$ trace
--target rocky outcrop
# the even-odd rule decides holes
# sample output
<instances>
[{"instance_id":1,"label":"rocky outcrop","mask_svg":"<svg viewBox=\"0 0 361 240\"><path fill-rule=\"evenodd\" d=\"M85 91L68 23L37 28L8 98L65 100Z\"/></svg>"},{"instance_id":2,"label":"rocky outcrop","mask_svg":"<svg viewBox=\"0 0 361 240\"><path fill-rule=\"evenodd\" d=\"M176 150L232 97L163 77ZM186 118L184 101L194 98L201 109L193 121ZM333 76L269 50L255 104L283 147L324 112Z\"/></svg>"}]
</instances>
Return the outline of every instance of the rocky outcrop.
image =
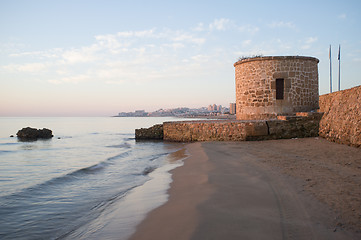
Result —
<instances>
[{"instance_id":1,"label":"rocky outcrop","mask_svg":"<svg viewBox=\"0 0 361 240\"><path fill-rule=\"evenodd\" d=\"M49 139L53 137L52 132L50 129L42 128L44 129L39 129L28 127L22 129L17 132L17 137L22 141L33 141L39 139Z\"/></svg>"},{"instance_id":2,"label":"rocky outcrop","mask_svg":"<svg viewBox=\"0 0 361 240\"><path fill-rule=\"evenodd\" d=\"M320 122L320 127L319 132L320 136L325 138L331 141L357 147L361 147L361 86L328 94L322 95L321 94L319 104L320 108L319 112L325 112Z\"/></svg>"},{"instance_id":3,"label":"rocky outcrop","mask_svg":"<svg viewBox=\"0 0 361 240\"><path fill-rule=\"evenodd\" d=\"M148 128L135 129L135 136L136 140L162 140L163 138L163 124L158 124Z\"/></svg>"}]
</instances>

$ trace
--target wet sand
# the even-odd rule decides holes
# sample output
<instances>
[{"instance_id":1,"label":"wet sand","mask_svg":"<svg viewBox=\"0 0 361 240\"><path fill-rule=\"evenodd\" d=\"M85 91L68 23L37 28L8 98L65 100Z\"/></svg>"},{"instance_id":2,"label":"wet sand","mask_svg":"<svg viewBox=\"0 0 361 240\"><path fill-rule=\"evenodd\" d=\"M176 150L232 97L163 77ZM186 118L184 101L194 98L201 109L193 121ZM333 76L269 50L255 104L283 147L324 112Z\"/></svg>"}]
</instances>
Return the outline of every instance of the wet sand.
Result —
<instances>
[{"instance_id":1,"label":"wet sand","mask_svg":"<svg viewBox=\"0 0 361 240\"><path fill-rule=\"evenodd\" d=\"M173 180L169 193L169 200L162 206L152 211L138 227L131 239L278 239L361 239L361 149L329 142L320 138L299 139L249 142L216 142L192 143L187 146L190 156L182 167L173 170Z\"/></svg>"}]
</instances>

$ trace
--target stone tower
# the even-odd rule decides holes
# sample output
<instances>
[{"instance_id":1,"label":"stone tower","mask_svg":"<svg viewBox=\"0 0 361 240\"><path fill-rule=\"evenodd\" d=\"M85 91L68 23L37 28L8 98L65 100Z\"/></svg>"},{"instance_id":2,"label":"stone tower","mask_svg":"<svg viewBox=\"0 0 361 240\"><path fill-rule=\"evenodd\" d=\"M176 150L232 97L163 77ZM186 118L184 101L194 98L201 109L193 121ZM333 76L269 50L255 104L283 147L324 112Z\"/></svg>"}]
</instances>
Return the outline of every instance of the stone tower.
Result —
<instances>
[{"instance_id":1,"label":"stone tower","mask_svg":"<svg viewBox=\"0 0 361 240\"><path fill-rule=\"evenodd\" d=\"M236 115L238 120L245 120L270 119L275 118L279 115L291 115L297 112L306 112L318 109L319 94L318 89L318 64L319 60L317 58L300 56L268 56L264 57L258 57L242 59L234 64L235 70L236 96Z\"/></svg>"}]
</instances>

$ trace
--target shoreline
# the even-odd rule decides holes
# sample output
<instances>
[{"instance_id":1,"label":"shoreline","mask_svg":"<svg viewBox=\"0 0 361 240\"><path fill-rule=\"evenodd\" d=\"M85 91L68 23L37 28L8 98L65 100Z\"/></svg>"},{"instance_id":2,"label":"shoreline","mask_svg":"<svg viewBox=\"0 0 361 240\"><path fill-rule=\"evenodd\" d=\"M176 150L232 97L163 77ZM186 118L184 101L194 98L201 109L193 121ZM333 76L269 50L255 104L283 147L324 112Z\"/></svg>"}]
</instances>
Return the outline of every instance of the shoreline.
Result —
<instances>
[{"instance_id":1,"label":"shoreline","mask_svg":"<svg viewBox=\"0 0 361 240\"><path fill-rule=\"evenodd\" d=\"M176 150L166 155L164 160L166 163L154 169L149 169L149 173L145 174L149 176L149 180L140 185L134 187L125 194L114 198L112 202L104 209L98 217L69 233L61 237L61 239L127 239L134 233L138 224L142 222L149 212L161 206L167 202L169 197L167 192L172 181L171 171L182 166L185 160L188 156L184 145L176 144L171 144Z\"/></svg>"},{"instance_id":2,"label":"shoreline","mask_svg":"<svg viewBox=\"0 0 361 240\"><path fill-rule=\"evenodd\" d=\"M208 183L207 172L211 170L207 164L208 158L202 150L199 143L194 143L186 146L188 152L190 156L184 160L183 165L170 171L172 175L173 180L168 191L169 198L166 203L150 212L143 221L138 225L135 233L128 239L190 239L198 223L197 205L206 200L212 191ZM170 228L168 224L170 220L172 224Z\"/></svg>"},{"instance_id":3,"label":"shoreline","mask_svg":"<svg viewBox=\"0 0 361 240\"><path fill-rule=\"evenodd\" d=\"M290 237L297 239L356 239L361 236L358 218L361 213L360 173L361 174L360 149L332 143L320 138L306 138L304 139L276 140L253 142L197 142L186 145L190 156L184 160L184 165L171 171L173 180L168 191L169 197L166 203L150 212L137 228L131 239L269 239L284 239Z\"/></svg>"}]
</instances>

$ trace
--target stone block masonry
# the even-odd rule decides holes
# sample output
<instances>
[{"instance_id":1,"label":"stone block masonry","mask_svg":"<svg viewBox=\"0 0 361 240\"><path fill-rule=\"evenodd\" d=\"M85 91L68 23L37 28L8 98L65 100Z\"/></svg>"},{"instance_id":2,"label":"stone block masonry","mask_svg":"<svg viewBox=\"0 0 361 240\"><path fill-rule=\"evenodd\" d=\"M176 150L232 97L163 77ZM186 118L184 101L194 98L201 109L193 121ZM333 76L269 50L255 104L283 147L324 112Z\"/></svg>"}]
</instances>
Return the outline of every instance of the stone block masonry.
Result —
<instances>
[{"instance_id":1,"label":"stone block masonry","mask_svg":"<svg viewBox=\"0 0 361 240\"><path fill-rule=\"evenodd\" d=\"M200 141L241 141L258 140L281 139L293 138L312 137L318 136L319 123L322 113L302 113L295 116L280 116L279 119L269 120L216 120L194 121L164 122L163 125L162 133L155 133L154 129L146 132L153 133L158 136L162 134L165 141L187 142ZM139 137L140 135L136 133L136 139L145 139ZM149 139L154 139L151 135L147 135ZM135 133L140 132L137 129ZM142 131L147 131L144 128Z\"/></svg>"},{"instance_id":2,"label":"stone block masonry","mask_svg":"<svg viewBox=\"0 0 361 240\"><path fill-rule=\"evenodd\" d=\"M234 64L235 70L236 96L236 114L238 120L276 119L278 115L288 115L297 112L306 112L318 109L318 59L312 57L296 56L268 56L266 57L259 57L243 59Z\"/></svg>"},{"instance_id":3,"label":"stone block masonry","mask_svg":"<svg viewBox=\"0 0 361 240\"><path fill-rule=\"evenodd\" d=\"M148 128L135 129L135 138L138 140L162 140L163 138L163 124L158 124Z\"/></svg>"},{"instance_id":4,"label":"stone block masonry","mask_svg":"<svg viewBox=\"0 0 361 240\"><path fill-rule=\"evenodd\" d=\"M319 135L331 141L361 148L361 85L353 88L324 95L321 95L319 103L320 107L319 112L325 112L320 122L320 126Z\"/></svg>"},{"instance_id":5,"label":"stone block masonry","mask_svg":"<svg viewBox=\"0 0 361 240\"><path fill-rule=\"evenodd\" d=\"M254 136L258 136L267 135L268 131L267 124L261 121L230 121L212 120L207 121L193 121L171 122L163 122L164 136L164 140L169 141L187 142L198 141L243 141L247 139L250 135Z\"/></svg>"}]
</instances>

